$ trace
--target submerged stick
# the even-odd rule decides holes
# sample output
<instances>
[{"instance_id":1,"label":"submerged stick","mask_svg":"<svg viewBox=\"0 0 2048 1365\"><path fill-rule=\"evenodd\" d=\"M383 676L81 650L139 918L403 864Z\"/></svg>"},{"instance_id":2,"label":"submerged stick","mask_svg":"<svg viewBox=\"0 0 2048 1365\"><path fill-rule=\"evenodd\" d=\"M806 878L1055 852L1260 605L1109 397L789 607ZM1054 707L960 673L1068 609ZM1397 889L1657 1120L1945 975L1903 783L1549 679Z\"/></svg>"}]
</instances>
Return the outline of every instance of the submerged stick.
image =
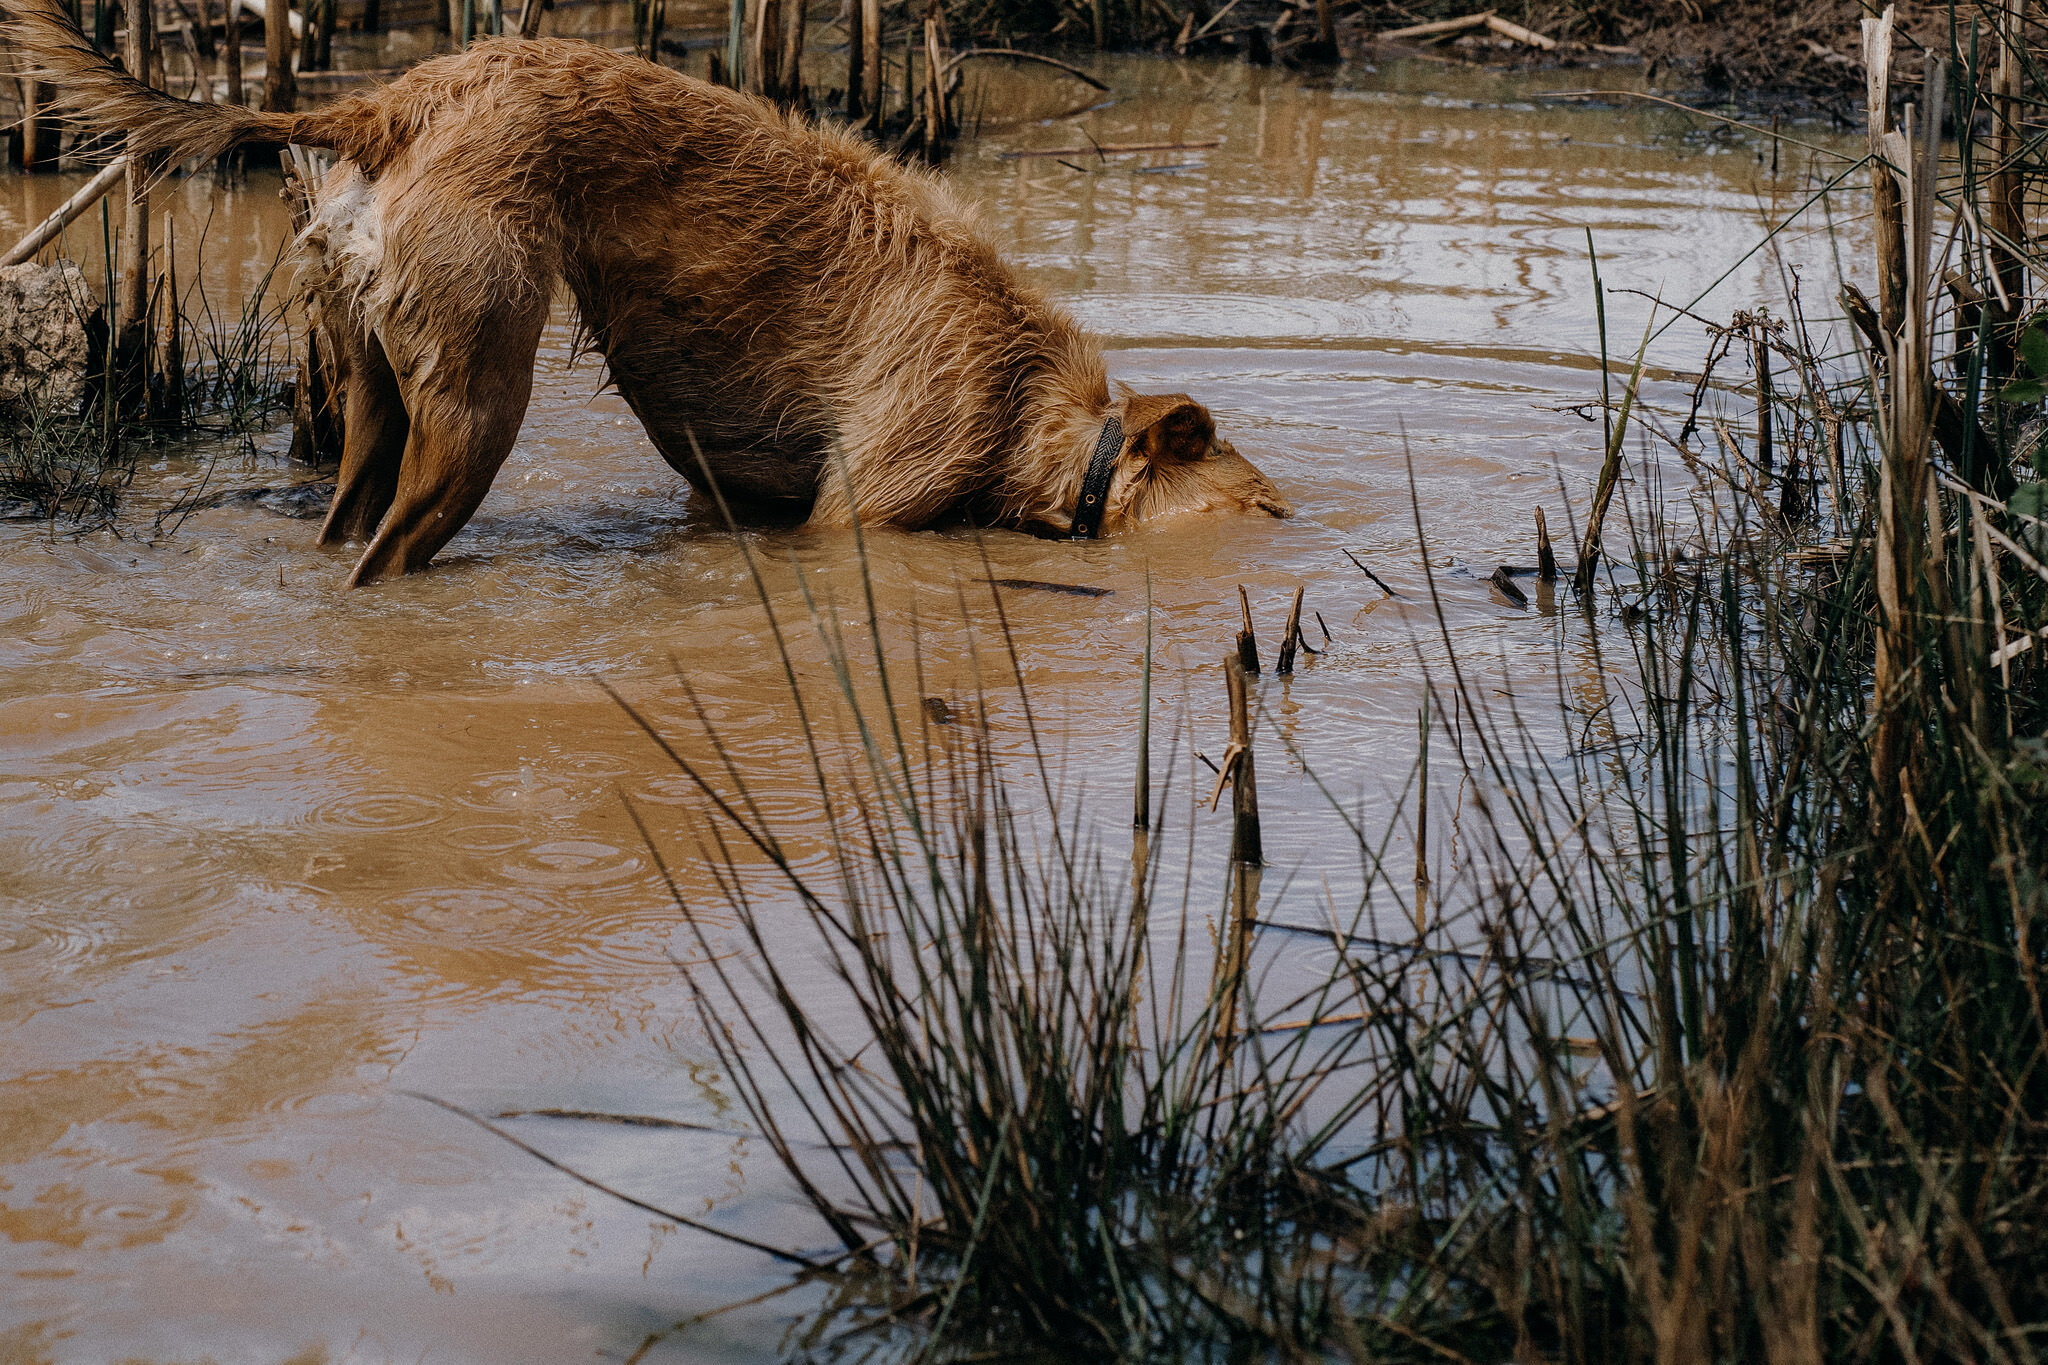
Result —
<instances>
[{"instance_id":1,"label":"submerged stick","mask_svg":"<svg viewBox=\"0 0 2048 1365\"><path fill-rule=\"evenodd\" d=\"M1538 506L1535 510L1537 544L1538 576L1545 582L1554 582L1558 576L1558 570L1542 507Z\"/></svg>"},{"instance_id":2,"label":"submerged stick","mask_svg":"<svg viewBox=\"0 0 2048 1365\"><path fill-rule=\"evenodd\" d=\"M30 259L44 246L61 234L65 228L83 214L126 176L126 158L107 166L18 242L0 260L0 266L13 266Z\"/></svg>"},{"instance_id":3,"label":"submerged stick","mask_svg":"<svg viewBox=\"0 0 2048 1365\"><path fill-rule=\"evenodd\" d=\"M1239 585L1241 612L1241 626L1237 638L1237 660L1244 673L1256 677L1260 672L1256 643L1246 591L1243 586Z\"/></svg>"},{"instance_id":4,"label":"submerged stick","mask_svg":"<svg viewBox=\"0 0 2048 1365\"><path fill-rule=\"evenodd\" d=\"M971 59L998 58L1037 63L1053 67L1099 91L1109 92L1110 86L1078 67L1041 54L1006 47L1002 48L971 48L954 55L943 64L940 71L942 81L951 76L957 67Z\"/></svg>"},{"instance_id":5,"label":"submerged stick","mask_svg":"<svg viewBox=\"0 0 2048 1365\"><path fill-rule=\"evenodd\" d=\"M1007 160L1043 157L1061 157L1140 153L1157 151L1200 150L1219 148L1224 144L1220 138L1194 141L1118 144L1105 143L1087 146L1015 151L1000 154L999 159Z\"/></svg>"},{"instance_id":6,"label":"submerged stick","mask_svg":"<svg viewBox=\"0 0 2048 1365\"><path fill-rule=\"evenodd\" d=\"M1390 598L1399 596L1352 552L1347 549L1342 552L1377 586Z\"/></svg>"},{"instance_id":7,"label":"submerged stick","mask_svg":"<svg viewBox=\"0 0 2048 1365\"><path fill-rule=\"evenodd\" d=\"M1300 643L1300 619L1305 591L1305 584L1296 588L1283 633L1283 638L1276 663L1276 675L1288 675L1292 673L1298 644Z\"/></svg>"}]
</instances>

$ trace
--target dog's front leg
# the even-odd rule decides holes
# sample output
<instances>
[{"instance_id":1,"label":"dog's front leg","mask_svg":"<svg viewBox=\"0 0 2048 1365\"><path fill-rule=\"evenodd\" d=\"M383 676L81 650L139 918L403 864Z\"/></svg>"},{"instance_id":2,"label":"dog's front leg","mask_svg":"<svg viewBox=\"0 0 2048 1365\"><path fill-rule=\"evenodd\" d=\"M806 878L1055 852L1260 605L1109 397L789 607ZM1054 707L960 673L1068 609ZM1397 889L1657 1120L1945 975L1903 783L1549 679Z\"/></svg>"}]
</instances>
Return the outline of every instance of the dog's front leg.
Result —
<instances>
[{"instance_id":1,"label":"dog's front leg","mask_svg":"<svg viewBox=\"0 0 2048 1365\"><path fill-rule=\"evenodd\" d=\"M392 502L374 538L349 578L351 587L421 570L464 525L482 501L515 441L530 397L539 335L546 316L544 304L519 311L501 310L473 333L489 342L465 353L443 350L429 370L401 378L411 421Z\"/></svg>"}]
</instances>

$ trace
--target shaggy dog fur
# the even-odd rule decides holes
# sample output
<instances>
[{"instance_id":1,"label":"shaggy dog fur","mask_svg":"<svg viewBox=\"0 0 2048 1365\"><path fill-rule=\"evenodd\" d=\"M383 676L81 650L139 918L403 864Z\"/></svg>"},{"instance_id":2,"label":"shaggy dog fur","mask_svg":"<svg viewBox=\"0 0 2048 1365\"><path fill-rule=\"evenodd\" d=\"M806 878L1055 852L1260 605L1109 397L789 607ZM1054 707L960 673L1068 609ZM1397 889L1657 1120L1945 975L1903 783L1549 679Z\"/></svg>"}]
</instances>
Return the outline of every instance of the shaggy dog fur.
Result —
<instances>
[{"instance_id":1,"label":"shaggy dog fur","mask_svg":"<svg viewBox=\"0 0 2048 1365\"><path fill-rule=\"evenodd\" d=\"M985 523L1067 529L1104 419L1115 414L1125 427L1102 529L1186 512L1290 512L1276 488L1216 434L1208 412L1185 396L1112 398L1097 344L1061 311L1016 281L936 176L904 168L854 137L808 125L756 99L577 41L498 39L420 65L387 87L295 116L177 100L131 79L86 43L58 0L11 0L0 38L28 55L84 122L126 130L133 152L209 157L245 141L293 142L338 152L301 243L308 296L339 350L345 393L344 456L324 542L369 538L352 585L421 569L473 514L511 448L529 398L537 342L558 280L573 295L585 335L665 459L697 487L714 483L730 501L841 524L853 518L914 528L956 514Z\"/></svg>"}]
</instances>

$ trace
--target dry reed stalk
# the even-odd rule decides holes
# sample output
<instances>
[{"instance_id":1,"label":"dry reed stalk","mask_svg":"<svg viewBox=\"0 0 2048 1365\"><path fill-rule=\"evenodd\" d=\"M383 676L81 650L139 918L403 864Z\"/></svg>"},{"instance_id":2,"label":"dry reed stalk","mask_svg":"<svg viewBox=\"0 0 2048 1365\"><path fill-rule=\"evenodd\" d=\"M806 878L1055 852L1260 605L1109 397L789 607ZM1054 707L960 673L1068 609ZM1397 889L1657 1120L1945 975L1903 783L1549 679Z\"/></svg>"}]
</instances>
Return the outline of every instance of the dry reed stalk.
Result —
<instances>
[{"instance_id":1,"label":"dry reed stalk","mask_svg":"<svg viewBox=\"0 0 2048 1365\"><path fill-rule=\"evenodd\" d=\"M863 111L879 123L882 116L884 95L883 19L880 0L856 0L862 16L863 80Z\"/></svg>"},{"instance_id":2,"label":"dry reed stalk","mask_svg":"<svg viewBox=\"0 0 2048 1365\"><path fill-rule=\"evenodd\" d=\"M1305 591L1305 584L1296 588L1283 632L1283 636L1276 662L1276 675L1290 675L1293 671L1294 663L1300 638L1300 619Z\"/></svg>"},{"instance_id":3,"label":"dry reed stalk","mask_svg":"<svg viewBox=\"0 0 2048 1365\"><path fill-rule=\"evenodd\" d=\"M1902 208L1897 183L1883 172L1884 139L1894 132L1890 112L1890 76L1895 8L1888 4L1880 17L1862 19L1863 60L1866 72L1866 108L1870 156L1873 168L1872 185L1879 321L1885 337L1896 338L1903 323L1905 280Z\"/></svg>"},{"instance_id":4,"label":"dry reed stalk","mask_svg":"<svg viewBox=\"0 0 2048 1365\"><path fill-rule=\"evenodd\" d=\"M1428 902L1430 883L1427 861L1428 851L1430 698L1426 688L1418 715L1418 794L1416 804L1416 860L1414 884L1413 919L1418 936L1426 932L1428 921Z\"/></svg>"},{"instance_id":5,"label":"dry reed stalk","mask_svg":"<svg viewBox=\"0 0 2048 1365\"><path fill-rule=\"evenodd\" d=\"M262 109L268 112L291 112L295 109L297 90L290 55L290 9L288 0L268 0L264 13L266 65ZM466 7L470 0L463 0Z\"/></svg>"},{"instance_id":6,"label":"dry reed stalk","mask_svg":"<svg viewBox=\"0 0 2048 1365\"><path fill-rule=\"evenodd\" d=\"M1654 325L1655 313L1653 309L1608 437L1608 442L1575 569L1574 586L1581 599L1589 602L1601 549L1601 535L1605 517L1620 476L1625 438L1641 378L1645 353Z\"/></svg>"},{"instance_id":7,"label":"dry reed stalk","mask_svg":"<svg viewBox=\"0 0 2048 1365\"><path fill-rule=\"evenodd\" d=\"M935 2L928 11L924 23L925 71L924 110L924 148L927 157L937 159L950 137L952 127L946 89L947 57L950 45L945 41L942 13Z\"/></svg>"},{"instance_id":8,"label":"dry reed stalk","mask_svg":"<svg viewBox=\"0 0 2048 1365\"><path fill-rule=\"evenodd\" d=\"M1230 742L1219 768L1218 782L1229 781L1233 795L1229 919L1224 931L1215 985L1215 1036L1226 1049L1237 1031L1240 1002L1255 921L1263 854L1250 726L1248 676L1235 654L1222 660L1229 706Z\"/></svg>"},{"instance_id":9,"label":"dry reed stalk","mask_svg":"<svg viewBox=\"0 0 2048 1365\"><path fill-rule=\"evenodd\" d=\"M175 426L183 423L187 410L182 315L175 256L176 247L174 214L167 210L164 216L164 271L166 304L165 331L162 354L162 370L164 377L163 417Z\"/></svg>"},{"instance_id":10,"label":"dry reed stalk","mask_svg":"<svg viewBox=\"0 0 2048 1365\"><path fill-rule=\"evenodd\" d=\"M1881 833L1897 833L1898 796L1910 785L1908 742L1911 714L1903 698L1917 649L1916 596L1926 568L1930 587L1946 570L1939 562L1923 567L1923 520L1929 496L1928 457L1932 428L1934 361L1927 292L1942 100L1942 68L1931 67L1922 147L1913 146L1915 109L1908 105L1905 133L1886 133L1882 151L1896 172L1877 171L1880 180L1899 174L1905 245L1902 324L1889 365L1888 415L1880 465L1875 574L1879 616L1873 671L1878 721L1871 754Z\"/></svg>"},{"instance_id":11,"label":"dry reed stalk","mask_svg":"<svg viewBox=\"0 0 2048 1365\"><path fill-rule=\"evenodd\" d=\"M1759 317L1752 325L1752 351L1757 387L1756 442L1757 461L1762 473L1764 485L1768 486L1774 470L1773 393L1770 366L1769 336L1765 322Z\"/></svg>"},{"instance_id":12,"label":"dry reed stalk","mask_svg":"<svg viewBox=\"0 0 2048 1365\"><path fill-rule=\"evenodd\" d=\"M2025 268L2019 253L2029 241L2024 222L2025 181L2020 168L2025 139L2022 121L2027 112L2021 99L2026 54L2023 49L2026 0L2007 0L1999 26L2000 63L1992 88L1992 151L1995 165L1990 179L1986 215L1993 280L2003 297L1992 315L2000 322L2009 321L2019 307L2025 290ZM2000 379L2012 372L2013 341L2001 327L1993 332L1992 371Z\"/></svg>"}]
</instances>

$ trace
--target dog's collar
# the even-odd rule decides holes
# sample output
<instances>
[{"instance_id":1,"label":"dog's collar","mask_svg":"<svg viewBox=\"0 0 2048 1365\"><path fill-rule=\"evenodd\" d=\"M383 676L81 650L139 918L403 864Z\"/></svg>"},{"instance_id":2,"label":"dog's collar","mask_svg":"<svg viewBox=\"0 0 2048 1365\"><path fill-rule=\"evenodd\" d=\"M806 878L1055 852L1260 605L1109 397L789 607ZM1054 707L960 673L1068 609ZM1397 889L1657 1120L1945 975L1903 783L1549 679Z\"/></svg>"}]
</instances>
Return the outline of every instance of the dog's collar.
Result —
<instances>
[{"instance_id":1,"label":"dog's collar","mask_svg":"<svg viewBox=\"0 0 2048 1365\"><path fill-rule=\"evenodd\" d=\"M1116 460L1123 445L1123 428L1119 417L1112 415L1105 420L1086 472L1071 522L1071 538L1078 540L1092 539L1097 536L1106 510L1107 496L1113 477Z\"/></svg>"}]
</instances>

